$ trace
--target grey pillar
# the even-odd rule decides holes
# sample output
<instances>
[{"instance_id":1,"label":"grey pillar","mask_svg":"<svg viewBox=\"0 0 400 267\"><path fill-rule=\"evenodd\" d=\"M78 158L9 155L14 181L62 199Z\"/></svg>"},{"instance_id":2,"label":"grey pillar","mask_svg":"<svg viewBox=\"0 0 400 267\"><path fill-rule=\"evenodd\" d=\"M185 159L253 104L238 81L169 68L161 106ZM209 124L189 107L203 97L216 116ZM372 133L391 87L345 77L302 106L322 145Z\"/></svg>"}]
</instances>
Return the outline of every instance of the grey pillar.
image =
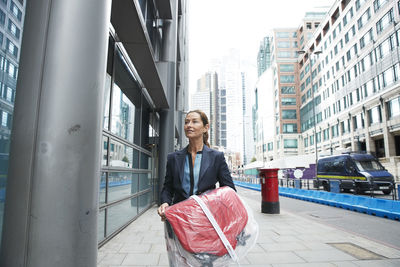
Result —
<instances>
[{"instance_id":1,"label":"grey pillar","mask_svg":"<svg viewBox=\"0 0 400 267\"><path fill-rule=\"evenodd\" d=\"M176 96L176 71L177 49L178 5L177 0L171 0L172 19L163 21L163 37L161 61L158 63L159 71L163 72L160 76L165 78L163 84L166 88L166 92L169 105L169 109L164 109L160 111L160 146L159 169L159 178L160 176L159 190L161 191L164 181L168 153L173 152L174 150L175 124Z\"/></svg>"},{"instance_id":2,"label":"grey pillar","mask_svg":"<svg viewBox=\"0 0 400 267\"><path fill-rule=\"evenodd\" d=\"M0 266L48 267L97 266L97 232L98 188L100 173L100 164L101 120L108 37L108 27L110 19L111 1L105 0L72 0L64 1L36 0L27 2L20 68L13 123L9 172L6 196L4 225L0 258Z\"/></svg>"}]
</instances>

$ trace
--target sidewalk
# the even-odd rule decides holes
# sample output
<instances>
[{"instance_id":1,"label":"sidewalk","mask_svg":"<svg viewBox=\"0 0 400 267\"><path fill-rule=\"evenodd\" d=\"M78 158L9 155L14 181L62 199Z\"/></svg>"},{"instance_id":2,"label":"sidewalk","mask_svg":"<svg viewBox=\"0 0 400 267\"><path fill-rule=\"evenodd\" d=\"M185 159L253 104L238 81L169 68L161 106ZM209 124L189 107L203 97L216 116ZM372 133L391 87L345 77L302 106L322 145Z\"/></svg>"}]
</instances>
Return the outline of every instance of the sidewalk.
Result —
<instances>
[{"instance_id":1,"label":"sidewalk","mask_svg":"<svg viewBox=\"0 0 400 267\"><path fill-rule=\"evenodd\" d=\"M260 212L260 203L259 197L255 198L251 191L238 187L238 192L241 196L252 209L255 218L259 225L259 236L256 244L246 257L240 261L242 266L325 266L400 266L400 250L395 249L353 234L324 225L317 222L300 217L281 209L281 213L276 215L264 214ZM156 212L156 207L152 207L123 231L100 249L98 255L98 267L137 266L168 266L168 260L165 246L163 225Z\"/></svg>"}]
</instances>

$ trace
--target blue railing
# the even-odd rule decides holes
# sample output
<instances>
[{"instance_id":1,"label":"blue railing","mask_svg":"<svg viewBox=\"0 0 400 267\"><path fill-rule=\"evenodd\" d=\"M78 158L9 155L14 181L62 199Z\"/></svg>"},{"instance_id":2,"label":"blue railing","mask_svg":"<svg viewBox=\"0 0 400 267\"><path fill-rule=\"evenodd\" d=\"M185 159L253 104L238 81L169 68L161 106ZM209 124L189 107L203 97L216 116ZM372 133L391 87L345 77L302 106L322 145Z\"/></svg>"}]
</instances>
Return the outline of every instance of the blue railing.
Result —
<instances>
[{"instance_id":1,"label":"blue railing","mask_svg":"<svg viewBox=\"0 0 400 267\"><path fill-rule=\"evenodd\" d=\"M308 190L285 187L279 187L279 195L296 199L318 203L363 213L396 220L400 220L400 201L374 198L362 196L328 192L324 191ZM255 184L238 181L234 181L235 185L246 188L261 191L260 184Z\"/></svg>"}]
</instances>

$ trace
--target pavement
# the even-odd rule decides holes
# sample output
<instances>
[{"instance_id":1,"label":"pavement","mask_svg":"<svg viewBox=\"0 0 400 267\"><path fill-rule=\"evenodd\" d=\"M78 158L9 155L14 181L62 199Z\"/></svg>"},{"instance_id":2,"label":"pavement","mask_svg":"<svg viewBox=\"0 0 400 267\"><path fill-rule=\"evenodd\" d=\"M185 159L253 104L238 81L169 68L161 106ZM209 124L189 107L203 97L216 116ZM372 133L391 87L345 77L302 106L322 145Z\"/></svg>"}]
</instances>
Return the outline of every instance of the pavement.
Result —
<instances>
[{"instance_id":1,"label":"pavement","mask_svg":"<svg viewBox=\"0 0 400 267\"><path fill-rule=\"evenodd\" d=\"M341 266L345 267L358 266L400 266L400 249L388 246L355 234L331 227L306 218L300 217L281 208L280 214L264 214L260 212L261 206L259 197L255 198L247 192L252 190L237 187L239 194L249 207L253 210L253 214L259 226L259 235L256 244L240 262L240 266L271 266L275 267L288 266L313 266L317 267L332 266ZM153 206L125 229L98 250L98 267L143 266L169 266L164 237L164 227L156 211L156 206ZM235 263L230 266L237 266Z\"/></svg>"}]
</instances>

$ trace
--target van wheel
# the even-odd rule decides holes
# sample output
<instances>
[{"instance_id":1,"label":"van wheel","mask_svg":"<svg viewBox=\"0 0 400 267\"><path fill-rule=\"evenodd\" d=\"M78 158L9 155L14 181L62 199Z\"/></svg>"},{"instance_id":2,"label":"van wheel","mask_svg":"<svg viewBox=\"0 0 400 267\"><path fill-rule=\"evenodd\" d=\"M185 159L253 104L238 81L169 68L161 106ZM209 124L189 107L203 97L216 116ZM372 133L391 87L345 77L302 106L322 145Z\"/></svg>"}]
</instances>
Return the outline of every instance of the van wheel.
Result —
<instances>
[{"instance_id":1,"label":"van wheel","mask_svg":"<svg viewBox=\"0 0 400 267\"><path fill-rule=\"evenodd\" d=\"M385 190L382 190L383 194L388 195L391 193L391 190L389 189Z\"/></svg>"},{"instance_id":2,"label":"van wheel","mask_svg":"<svg viewBox=\"0 0 400 267\"><path fill-rule=\"evenodd\" d=\"M330 192L330 185L328 183L324 183L323 186L324 191Z\"/></svg>"},{"instance_id":3,"label":"van wheel","mask_svg":"<svg viewBox=\"0 0 400 267\"><path fill-rule=\"evenodd\" d=\"M357 196L358 195L363 193L363 192L360 187L356 186L355 185L354 192Z\"/></svg>"}]
</instances>

